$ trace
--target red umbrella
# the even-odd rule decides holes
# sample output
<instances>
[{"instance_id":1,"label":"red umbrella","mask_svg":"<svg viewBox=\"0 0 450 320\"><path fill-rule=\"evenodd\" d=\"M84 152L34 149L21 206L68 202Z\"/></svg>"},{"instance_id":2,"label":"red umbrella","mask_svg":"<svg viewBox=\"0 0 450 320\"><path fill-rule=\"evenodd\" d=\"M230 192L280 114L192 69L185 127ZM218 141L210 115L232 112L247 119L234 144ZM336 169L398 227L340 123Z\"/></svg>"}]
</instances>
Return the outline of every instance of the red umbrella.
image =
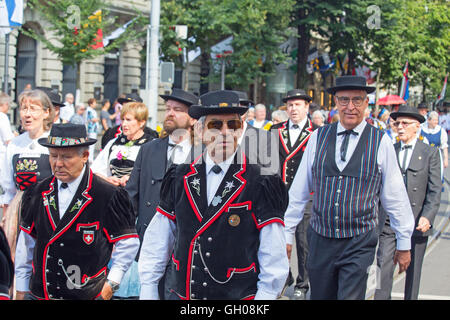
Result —
<instances>
[{"instance_id":1,"label":"red umbrella","mask_svg":"<svg viewBox=\"0 0 450 320\"><path fill-rule=\"evenodd\" d=\"M376 105L391 105L404 104L407 102L399 96L397 95L388 95L384 97L379 99L376 103Z\"/></svg>"}]
</instances>

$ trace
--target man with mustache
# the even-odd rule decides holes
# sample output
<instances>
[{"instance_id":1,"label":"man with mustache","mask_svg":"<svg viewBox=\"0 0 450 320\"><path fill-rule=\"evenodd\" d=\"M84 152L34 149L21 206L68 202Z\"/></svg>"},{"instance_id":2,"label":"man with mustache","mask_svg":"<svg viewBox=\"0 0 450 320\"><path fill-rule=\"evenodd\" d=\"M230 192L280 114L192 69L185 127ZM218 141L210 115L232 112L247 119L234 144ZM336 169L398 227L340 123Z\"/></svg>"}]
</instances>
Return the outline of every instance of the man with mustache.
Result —
<instances>
[{"instance_id":1,"label":"man with mustache","mask_svg":"<svg viewBox=\"0 0 450 320\"><path fill-rule=\"evenodd\" d=\"M287 191L279 175L262 174L261 165L249 163L244 151L239 146L239 139L242 134L243 122L241 116L248 109L239 105L239 97L235 92L223 90L207 93L200 97L201 105L190 106L189 115L198 121L206 150L191 163L171 167L164 177L161 189L161 199L155 215L145 233L139 261L139 273L142 285L140 299L155 299L162 298L157 291L158 283L168 264L165 283L166 298L170 300L185 299L213 300L232 299L276 299L281 292L288 273L288 262L285 250L283 213L287 205Z\"/></svg>"},{"instance_id":2,"label":"man with mustache","mask_svg":"<svg viewBox=\"0 0 450 320\"><path fill-rule=\"evenodd\" d=\"M340 117L339 122L319 128L311 135L299 168L292 183L289 195L289 206L285 214L288 257L292 249L292 239L297 225L302 219L304 207L310 198L310 193L314 191L311 218L308 233L309 254L307 264L307 269L310 277L311 299L325 299L329 300L344 299L365 299L368 270L373 261L378 238L377 228L379 200L391 219L391 226L395 232L397 240L394 262L399 264L399 271L404 272L410 264L411 235L414 227L414 218L391 140L378 129L366 123L363 117L369 101L367 94L373 92L376 88L367 86L365 78L357 76L344 76L336 78L336 85L327 90L332 94Z\"/></svg>"}]
</instances>

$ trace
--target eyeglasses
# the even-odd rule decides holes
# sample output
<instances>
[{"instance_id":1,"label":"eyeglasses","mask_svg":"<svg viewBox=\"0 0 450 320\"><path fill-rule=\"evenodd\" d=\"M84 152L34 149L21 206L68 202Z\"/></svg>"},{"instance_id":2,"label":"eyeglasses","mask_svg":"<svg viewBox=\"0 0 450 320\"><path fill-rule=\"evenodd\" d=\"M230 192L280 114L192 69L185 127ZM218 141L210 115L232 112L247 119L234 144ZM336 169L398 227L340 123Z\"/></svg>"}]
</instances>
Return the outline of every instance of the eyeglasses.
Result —
<instances>
[{"instance_id":1,"label":"eyeglasses","mask_svg":"<svg viewBox=\"0 0 450 320\"><path fill-rule=\"evenodd\" d=\"M404 127L406 127L412 124L416 123L418 122L410 121L396 121L391 124L395 127L399 127L401 125Z\"/></svg>"},{"instance_id":2,"label":"eyeglasses","mask_svg":"<svg viewBox=\"0 0 450 320\"><path fill-rule=\"evenodd\" d=\"M212 120L208 122L206 126L207 126L208 129L212 129L221 130L223 126L224 122L226 123L228 128L234 130L236 130L242 128L242 122L238 119L233 119L231 120L224 121L220 120Z\"/></svg>"},{"instance_id":3,"label":"eyeglasses","mask_svg":"<svg viewBox=\"0 0 450 320\"><path fill-rule=\"evenodd\" d=\"M40 113L44 109L40 106L36 105L28 105L30 106L25 105L21 105L19 108L19 112L25 114L28 112L33 115L36 115Z\"/></svg>"},{"instance_id":4,"label":"eyeglasses","mask_svg":"<svg viewBox=\"0 0 450 320\"><path fill-rule=\"evenodd\" d=\"M357 96L352 98L344 96L336 96L336 97L338 101L341 106L347 106L351 100L353 105L356 107L358 107L363 103L366 98L367 97Z\"/></svg>"}]
</instances>

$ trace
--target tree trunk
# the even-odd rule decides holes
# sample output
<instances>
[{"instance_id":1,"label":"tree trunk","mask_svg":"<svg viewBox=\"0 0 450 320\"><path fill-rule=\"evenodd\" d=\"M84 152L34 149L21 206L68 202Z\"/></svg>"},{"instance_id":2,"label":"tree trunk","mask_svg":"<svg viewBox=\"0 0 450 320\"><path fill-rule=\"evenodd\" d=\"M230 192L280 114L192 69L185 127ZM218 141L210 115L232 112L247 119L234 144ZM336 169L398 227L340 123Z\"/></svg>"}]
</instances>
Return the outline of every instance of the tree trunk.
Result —
<instances>
[{"instance_id":1,"label":"tree trunk","mask_svg":"<svg viewBox=\"0 0 450 320\"><path fill-rule=\"evenodd\" d=\"M308 74L306 68L309 50L310 38L309 30L306 25L300 23L298 27L297 64L297 88L302 88L306 90L308 83ZM297 20L301 21L301 20L305 19L306 15L304 9L299 9L297 13Z\"/></svg>"}]
</instances>

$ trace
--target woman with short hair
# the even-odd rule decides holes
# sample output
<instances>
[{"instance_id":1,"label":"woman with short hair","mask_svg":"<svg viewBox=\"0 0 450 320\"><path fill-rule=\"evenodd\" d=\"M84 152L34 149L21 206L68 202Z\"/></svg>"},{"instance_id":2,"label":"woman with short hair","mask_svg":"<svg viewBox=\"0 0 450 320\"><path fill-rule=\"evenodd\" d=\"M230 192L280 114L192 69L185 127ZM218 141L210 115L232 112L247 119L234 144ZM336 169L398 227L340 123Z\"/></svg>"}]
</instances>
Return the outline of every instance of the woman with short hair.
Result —
<instances>
[{"instance_id":1,"label":"woman with short hair","mask_svg":"<svg viewBox=\"0 0 450 320\"><path fill-rule=\"evenodd\" d=\"M133 168L140 147L145 143L153 139L154 137L144 132L148 115L148 109L144 103L136 102L131 102L124 105L121 111L122 129L122 133L117 137L109 141L103 150L99 154L92 164L92 168L93 172L103 177L111 183L117 185L125 185Z\"/></svg>"}]
</instances>

